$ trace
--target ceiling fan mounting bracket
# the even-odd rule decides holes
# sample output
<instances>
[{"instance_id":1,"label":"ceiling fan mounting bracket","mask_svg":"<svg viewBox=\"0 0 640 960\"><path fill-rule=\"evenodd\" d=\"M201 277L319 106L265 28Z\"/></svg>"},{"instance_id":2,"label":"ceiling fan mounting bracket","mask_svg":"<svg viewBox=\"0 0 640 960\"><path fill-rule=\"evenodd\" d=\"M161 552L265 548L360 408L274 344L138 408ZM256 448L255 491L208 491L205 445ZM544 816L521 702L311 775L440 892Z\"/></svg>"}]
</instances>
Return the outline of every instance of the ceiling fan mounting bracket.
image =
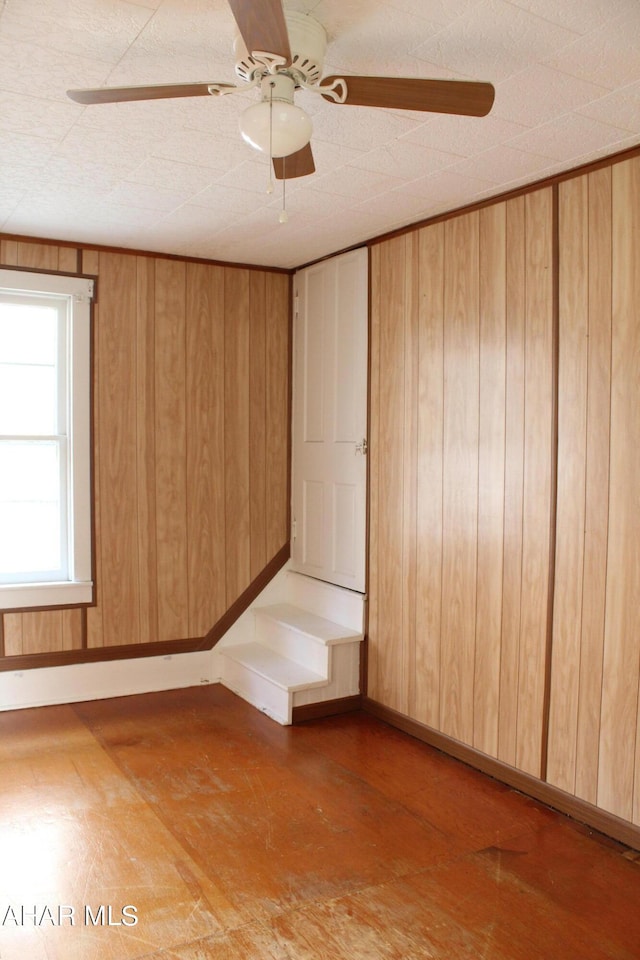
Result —
<instances>
[{"instance_id":1,"label":"ceiling fan mounting bracket","mask_svg":"<svg viewBox=\"0 0 640 960\"><path fill-rule=\"evenodd\" d=\"M269 74L275 75L281 70L286 67L286 58L276 54L272 54L266 51L252 51L251 58L256 65L256 69L254 75L260 72L264 77L265 71Z\"/></svg>"},{"instance_id":2,"label":"ceiling fan mounting bracket","mask_svg":"<svg viewBox=\"0 0 640 960\"><path fill-rule=\"evenodd\" d=\"M321 78L327 41L325 29L320 23L311 17L297 12L289 12L285 15L292 55L291 62L288 66L286 60L266 52L258 51L248 52L239 33L234 42L234 51L236 58L235 72L243 81L250 82L257 74L264 75L265 70L270 73L277 73L285 69L294 80L297 86L301 86L303 82L310 85L317 84Z\"/></svg>"}]
</instances>

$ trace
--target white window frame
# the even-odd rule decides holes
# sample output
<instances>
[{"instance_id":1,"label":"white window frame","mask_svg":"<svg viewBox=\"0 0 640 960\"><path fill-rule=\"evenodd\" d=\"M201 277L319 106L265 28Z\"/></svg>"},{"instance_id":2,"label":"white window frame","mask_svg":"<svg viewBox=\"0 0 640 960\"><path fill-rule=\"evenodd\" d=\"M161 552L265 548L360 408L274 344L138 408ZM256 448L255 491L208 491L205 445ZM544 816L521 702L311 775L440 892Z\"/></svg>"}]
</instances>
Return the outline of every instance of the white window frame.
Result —
<instances>
[{"instance_id":1,"label":"white window frame","mask_svg":"<svg viewBox=\"0 0 640 960\"><path fill-rule=\"evenodd\" d=\"M92 558L91 469L91 305L94 289L94 281L85 277L40 273L2 268L0 272L0 295L51 296L62 299L66 306L66 357L67 413L66 421L67 485L65 501L60 512L66 512L67 576L65 580L43 580L19 583L0 583L0 610L16 610L89 604L93 601Z\"/></svg>"}]
</instances>

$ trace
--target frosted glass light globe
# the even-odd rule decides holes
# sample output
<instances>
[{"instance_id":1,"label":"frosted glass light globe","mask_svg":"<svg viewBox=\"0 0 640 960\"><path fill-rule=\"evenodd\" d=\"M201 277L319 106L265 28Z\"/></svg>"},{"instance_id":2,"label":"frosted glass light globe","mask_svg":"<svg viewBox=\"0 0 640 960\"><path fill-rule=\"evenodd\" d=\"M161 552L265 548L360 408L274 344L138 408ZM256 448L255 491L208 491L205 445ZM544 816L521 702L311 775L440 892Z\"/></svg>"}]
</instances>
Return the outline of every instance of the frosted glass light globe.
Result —
<instances>
[{"instance_id":1,"label":"frosted glass light globe","mask_svg":"<svg viewBox=\"0 0 640 960\"><path fill-rule=\"evenodd\" d=\"M305 111L291 102L275 99L270 102L266 100L251 106L244 111L240 118L240 131L244 140L255 149L268 154L270 149L270 125L272 126L271 135L271 152L273 157L285 157L297 152L309 143L312 132L312 123Z\"/></svg>"}]
</instances>

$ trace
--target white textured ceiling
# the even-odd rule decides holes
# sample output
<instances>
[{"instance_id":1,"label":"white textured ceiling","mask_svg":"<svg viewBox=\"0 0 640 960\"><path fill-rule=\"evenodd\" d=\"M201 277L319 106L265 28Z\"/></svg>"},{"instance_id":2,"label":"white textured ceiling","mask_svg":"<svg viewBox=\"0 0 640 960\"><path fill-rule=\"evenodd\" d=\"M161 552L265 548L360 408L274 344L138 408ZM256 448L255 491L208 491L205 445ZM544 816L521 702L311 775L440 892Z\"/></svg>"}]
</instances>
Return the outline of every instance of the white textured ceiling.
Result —
<instances>
[{"instance_id":1,"label":"white textured ceiling","mask_svg":"<svg viewBox=\"0 0 640 960\"><path fill-rule=\"evenodd\" d=\"M236 25L224 0L0 0L0 230L8 233L140 249L237 262L293 267L404 225L556 173L640 143L640 0L284 0L285 8L311 14L325 26L329 39L324 74L369 74L483 80L496 86L496 101L488 118L471 118L333 105L302 91L295 100L313 116L316 174L287 184L288 224L278 223L281 194L267 195L268 162L243 143L237 131L238 114L260 95L255 91L229 97L80 106L65 97L68 88L195 81L236 81L232 48Z\"/></svg>"}]
</instances>

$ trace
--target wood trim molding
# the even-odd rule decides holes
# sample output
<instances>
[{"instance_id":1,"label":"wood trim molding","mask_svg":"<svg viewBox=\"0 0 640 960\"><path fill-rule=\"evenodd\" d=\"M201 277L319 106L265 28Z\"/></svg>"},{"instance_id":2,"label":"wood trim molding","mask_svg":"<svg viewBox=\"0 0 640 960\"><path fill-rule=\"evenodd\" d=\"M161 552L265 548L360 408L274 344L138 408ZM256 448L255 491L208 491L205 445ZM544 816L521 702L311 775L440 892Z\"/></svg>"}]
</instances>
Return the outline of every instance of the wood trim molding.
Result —
<instances>
[{"instance_id":1,"label":"wood trim molding","mask_svg":"<svg viewBox=\"0 0 640 960\"><path fill-rule=\"evenodd\" d=\"M211 650L290 558L290 545L288 541L272 559L204 637L102 647L47 653L0 657L0 672L62 666L74 664L143 658Z\"/></svg>"},{"instance_id":2,"label":"wood trim molding","mask_svg":"<svg viewBox=\"0 0 640 960\"><path fill-rule=\"evenodd\" d=\"M454 218L546 188L600 169L614 165L640 155L640 146L636 146L562 172L544 179L534 181L512 190L490 196L483 200L446 211L433 217L412 223L387 233L375 236L361 242L358 246L366 245L373 246L415 231L427 226Z\"/></svg>"},{"instance_id":3,"label":"wood trim molding","mask_svg":"<svg viewBox=\"0 0 640 960\"><path fill-rule=\"evenodd\" d=\"M41 668L64 666L75 664L102 662L171 655L206 650L204 638L196 638L154 642L138 644L117 645L47 653L27 654L4 657L0 660L0 672L20 671Z\"/></svg>"},{"instance_id":4,"label":"wood trim molding","mask_svg":"<svg viewBox=\"0 0 640 960\"><path fill-rule=\"evenodd\" d=\"M640 851L640 826L635 825L530 775L508 765L431 728L407 717L367 697L362 697L362 709L378 719L453 757L586 825L591 828L635 849Z\"/></svg>"},{"instance_id":5,"label":"wood trim molding","mask_svg":"<svg viewBox=\"0 0 640 960\"><path fill-rule=\"evenodd\" d=\"M295 269L289 268L229 262L196 257L130 248L55 239L8 233L0 233L0 239L25 243L33 243L66 248L77 248L79 258L84 250L89 250L101 253L110 253L130 255L136 257L145 257L160 260L172 260L180 262L219 266L230 268L292 275Z\"/></svg>"},{"instance_id":6,"label":"wood trim molding","mask_svg":"<svg viewBox=\"0 0 640 960\"><path fill-rule=\"evenodd\" d=\"M361 709L362 701L361 694L357 695L293 707L292 714L292 723L295 725L314 720L321 719L356 711Z\"/></svg>"},{"instance_id":7,"label":"wood trim molding","mask_svg":"<svg viewBox=\"0 0 640 960\"><path fill-rule=\"evenodd\" d=\"M248 608L267 585L285 564L290 557L290 542L288 541L269 562L252 582L214 625L205 636L203 640L203 646L197 649L212 649L219 641L233 624Z\"/></svg>"}]
</instances>

